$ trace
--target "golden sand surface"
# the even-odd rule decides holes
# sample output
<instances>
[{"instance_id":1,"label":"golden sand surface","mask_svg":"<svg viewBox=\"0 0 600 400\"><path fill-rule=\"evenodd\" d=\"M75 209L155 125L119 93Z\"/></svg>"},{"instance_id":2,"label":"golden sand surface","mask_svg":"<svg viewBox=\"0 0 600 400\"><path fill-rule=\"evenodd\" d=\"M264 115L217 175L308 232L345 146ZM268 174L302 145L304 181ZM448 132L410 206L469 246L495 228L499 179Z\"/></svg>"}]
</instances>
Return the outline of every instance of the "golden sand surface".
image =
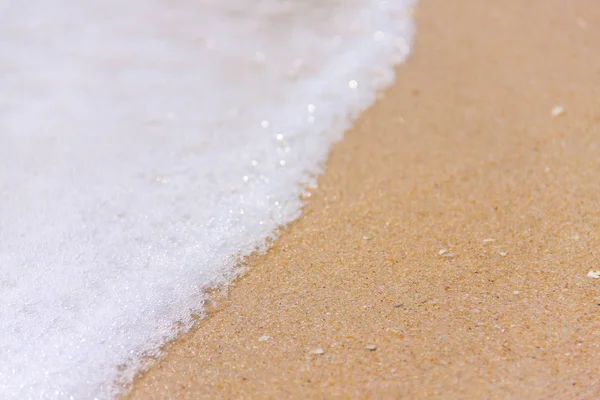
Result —
<instances>
[{"instance_id":1,"label":"golden sand surface","mask_svg":"<svg viewBox=\"0 0 600 400\"><path fill-rule=\"evenodd\" d=\"M325 173L300 219L287 228L266 255L254 257L245 276L234 283L216 310L194 330L165 348L166 357L136 380L128 399L334 399L338 398L417 399L600 399L600 280L586 275L600 266L600 3L596 0L421 0L417 12L418 33L412 58L398 69L398 81L333 149Z\"/></svg>"}]
</instances>

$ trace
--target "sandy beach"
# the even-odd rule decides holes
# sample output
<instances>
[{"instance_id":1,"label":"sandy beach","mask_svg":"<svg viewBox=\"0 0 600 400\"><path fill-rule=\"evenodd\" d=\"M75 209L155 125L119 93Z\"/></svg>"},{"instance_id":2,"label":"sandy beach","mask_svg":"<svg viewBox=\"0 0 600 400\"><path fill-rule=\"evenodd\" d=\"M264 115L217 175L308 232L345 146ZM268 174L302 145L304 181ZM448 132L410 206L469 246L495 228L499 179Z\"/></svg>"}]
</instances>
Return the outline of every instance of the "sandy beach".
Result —
<instances>
[{"instance_id":1,"label":"sandy beach","mask_svg":"<svg viewBox=\"0 0 600 400\"><path fill-rule=\"evenodd\" d=\"M165 349L165 358L136 379L127 399L263 399L307 398L592 399L600 397L600 280L586 276L590 270L600 268L600 4L593 0L453 0L443 1L421 0L416 15L418 27L413 56L398 69L397 82L333 149L325 173L307 203L302 217L285 230L267 254L249 259L247 273L220 296L207 319Z\"/></svg>"}]
</instances>

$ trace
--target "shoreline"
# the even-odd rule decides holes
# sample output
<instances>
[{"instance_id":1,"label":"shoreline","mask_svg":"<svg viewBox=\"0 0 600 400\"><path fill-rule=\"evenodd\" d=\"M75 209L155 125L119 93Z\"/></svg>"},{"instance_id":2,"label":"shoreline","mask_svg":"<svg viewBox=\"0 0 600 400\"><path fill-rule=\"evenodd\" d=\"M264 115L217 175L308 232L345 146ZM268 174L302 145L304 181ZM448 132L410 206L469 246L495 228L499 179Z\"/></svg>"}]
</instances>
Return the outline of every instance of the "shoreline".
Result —
<instances>
[{"instance_id":1,"label":"shoreline","mask_svg":"<svg viewBox=\"0 0 600 400\"><path fill-rule=\"evenodd\" d=\"M397 81L332 150L324 174L298 220L285 229L267 254L249 258L247 272L229 287L216 308L190 332L166 347L166 357L136 379L126 399L210 398L594 398L600 394L596 368L600 363L600 281L586 276L590 269L597 269L600 244L600 107L600 18L600 7L589 0L508 2L451 0L443 3L421 0L417 7L417 34L412 56L397 71ZM564 107L564 112L553 116L555 106Z\"/></svg>"}]
</instances>

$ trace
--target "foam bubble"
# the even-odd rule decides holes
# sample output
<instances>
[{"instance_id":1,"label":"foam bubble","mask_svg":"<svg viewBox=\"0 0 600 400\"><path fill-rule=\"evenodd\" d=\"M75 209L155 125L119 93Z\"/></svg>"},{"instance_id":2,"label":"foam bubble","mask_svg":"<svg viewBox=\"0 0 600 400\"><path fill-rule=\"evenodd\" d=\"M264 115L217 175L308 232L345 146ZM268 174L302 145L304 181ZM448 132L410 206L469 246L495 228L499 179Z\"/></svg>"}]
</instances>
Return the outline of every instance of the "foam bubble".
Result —
<instances>
[{"instance_id":1,"label":"foam bubble","mask_svg":"<svg viewBox=\"0 0 600 400\"><path fill-rule=\"evenodd\" d=\"M1 399L67 399L110 398L119 391L116 382L127 381L142 367L143 355L156 355L161 345L192 324L192 313L202 314L205 289L231 281L239 258L263 249L279 227L299 216L303 189L314 182L332 142L340 138L354 117L373 102L377 91L392 82L394 63L403 59L413 35L409 12L411 0L288 1L280 0L115 1L28 0L8 3L0 12L0 384Z\"/></svg>"}]
</instances>

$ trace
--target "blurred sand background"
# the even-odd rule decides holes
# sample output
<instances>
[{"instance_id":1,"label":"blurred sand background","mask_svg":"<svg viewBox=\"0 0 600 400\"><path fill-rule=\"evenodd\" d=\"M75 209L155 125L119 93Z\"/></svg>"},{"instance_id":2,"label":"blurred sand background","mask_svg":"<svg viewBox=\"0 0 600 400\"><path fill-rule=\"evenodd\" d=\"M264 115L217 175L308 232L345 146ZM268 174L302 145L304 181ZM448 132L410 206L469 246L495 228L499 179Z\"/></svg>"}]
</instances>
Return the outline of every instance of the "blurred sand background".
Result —
<instances>
[{"instance_id":1,"label":"blurred sand background","mask_svg":"<svg viewBox=\"0 0 600 400\"><path fill-rule=\"evenodd\" d=\"M417 12L418 33L412 58L398 69L398 81L333 150L320 184L307 203L303 216L285 230L268 254L249 260L249 272L235 283L206 320L166 348L166 357L136 380L128 399L443 398L599 399L600 395L600 281L586 276L591 269L600 269L600 3L596 0L421 0Z\"/></svg>"}]
</instances>

